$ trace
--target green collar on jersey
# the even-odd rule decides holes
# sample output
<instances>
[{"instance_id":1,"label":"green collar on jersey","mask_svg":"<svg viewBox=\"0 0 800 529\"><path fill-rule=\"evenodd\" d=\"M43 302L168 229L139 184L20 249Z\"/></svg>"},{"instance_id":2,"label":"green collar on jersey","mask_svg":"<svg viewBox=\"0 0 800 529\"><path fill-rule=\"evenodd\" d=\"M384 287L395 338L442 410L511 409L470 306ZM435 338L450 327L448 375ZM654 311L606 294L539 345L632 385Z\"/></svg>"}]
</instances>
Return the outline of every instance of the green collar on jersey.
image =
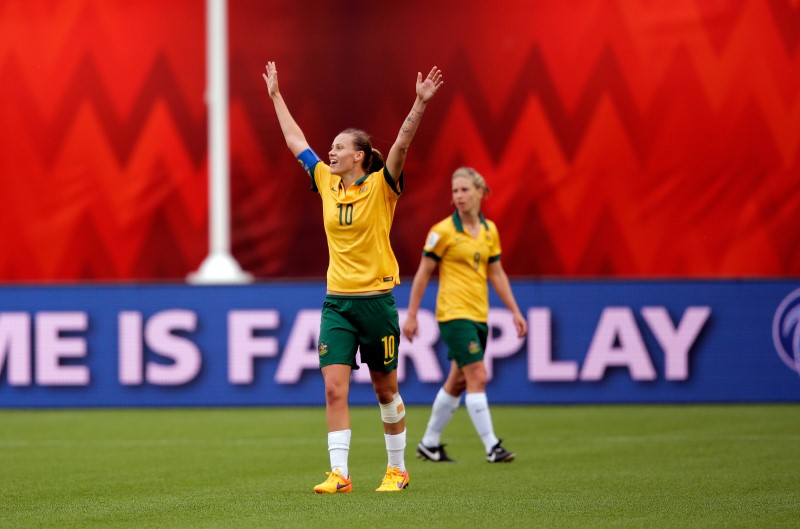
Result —
<instances>
[{"instance_id":1,"label":"green collar on jersey","mask_svg":"<svg viewBox=\"0 0 800 529\"><path fill-rule=\"evenodd\" d=\"M457 210L453 213L452 218L453 222L457 231L463 233L464 231L463 225ZM485 218L480 211L478 215L480 220L480 221L484 226L487 231L490 230Z\"/></svg>"}]
</instances>

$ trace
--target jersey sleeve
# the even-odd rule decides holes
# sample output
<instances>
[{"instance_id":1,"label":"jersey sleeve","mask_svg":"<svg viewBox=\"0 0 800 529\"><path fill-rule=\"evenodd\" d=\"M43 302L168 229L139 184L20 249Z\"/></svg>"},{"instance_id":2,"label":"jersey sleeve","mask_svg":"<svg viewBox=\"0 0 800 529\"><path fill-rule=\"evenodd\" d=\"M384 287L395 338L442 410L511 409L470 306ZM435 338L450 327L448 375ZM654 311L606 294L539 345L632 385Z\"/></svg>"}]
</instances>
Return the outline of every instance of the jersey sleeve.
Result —
<instances>
[{"instance_id":1,"label":"jersey sleeve","mask_svg":"<svg viewBox=\"0 0 800 529\"><path fill-rule=\"evenodd\" d=\"M490 233L492 237L492 243L490 248L489 259L489 263L499 261L502 253L499 232L494 222L490 221L489 222Z\"/></svg>"},{"instance_id":2,"label":"jersey sleeve","mask_svg":"<svg viewBox=\"0 0 800 529\"><path fill-rule=\"evenodd\" d=\"M317 174L317 166L324 166L319 157L311 148L307 148L297 156L297 160L311 179L311 191L318 192L320 186Z\"/></svg>"},{"instance_id":3,"label":"jersey sleeve","mask_svg":"<svg viewBox=\"0 0 800 529\"><path fill-rule=\"evenodd\" d=\"M390 196L390 198L394 198L398 197L403 192L404 184L404 173L402 170L396 183L392 176L389 172L385 165L380 171L382 174L384 180L388 187L394 195L393 197Z\"/></svg>"},{"instance_id":4,"label":"jersey sleeve","mask_svg":"<svg viewBox=\"0 0 800 529\"><path fill-rule=\"evenodd\" d=\"M438 262L441 260L446 250L448 242L447 241L447 235L440 230L438 230L436 225L429 231L423 250L423 255L431 258Z\"/></svg>"},{"instance_id":5,"label":"jersey sleeve","mask_svg":"<svg viewBox=\"0 0 800 529\"><path fill-rule=\"evenodd\" d=\"M398 182L395 182L389 173L385 166L375 173L381 189L385 202L395 204L397 203L402 192L403 182L402 172Z\"/></svg>"}]
</instances>

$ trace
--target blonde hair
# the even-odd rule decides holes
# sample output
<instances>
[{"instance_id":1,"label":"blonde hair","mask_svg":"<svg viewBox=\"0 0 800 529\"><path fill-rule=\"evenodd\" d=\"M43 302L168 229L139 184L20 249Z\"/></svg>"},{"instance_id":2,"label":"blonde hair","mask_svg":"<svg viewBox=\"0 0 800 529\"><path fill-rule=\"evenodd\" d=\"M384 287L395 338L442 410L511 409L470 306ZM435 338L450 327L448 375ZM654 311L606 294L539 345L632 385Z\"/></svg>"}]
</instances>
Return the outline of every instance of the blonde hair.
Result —
<instances>
[{"instance_id":1,"label":"blonde hair","mask_svg":"<svg viewBox=\"0 0 800 529\"><path fill-rule=\"evenodd\" d=\"M483 190L485 199L491 192L483 176L471 167L460 167L455 170L452 176L452 180L461 177L466 178L471 181L476 188Z\"/></svg>"}]
</instances>

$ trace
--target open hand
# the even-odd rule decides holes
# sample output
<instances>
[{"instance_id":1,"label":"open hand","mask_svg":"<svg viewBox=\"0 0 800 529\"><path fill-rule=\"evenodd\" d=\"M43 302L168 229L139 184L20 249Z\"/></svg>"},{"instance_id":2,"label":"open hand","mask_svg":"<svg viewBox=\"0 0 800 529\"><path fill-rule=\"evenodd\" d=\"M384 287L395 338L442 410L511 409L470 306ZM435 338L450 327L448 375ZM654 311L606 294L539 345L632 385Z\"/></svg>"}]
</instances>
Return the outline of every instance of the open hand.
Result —
<instances>
[{"instance_id":1,"label":"open hand","mask_svg":"<svg viewBox=\"0 0 800 529\"><path fill-rule=\"evenodd\" d=\"M423 102L427 103L435 94L443 83L443 75L441 71L438 67L434 66L423 81L422 77L422 73L418 72L416 84L416 94Z\"/></svg>"},{"instance_id":2,"label":"open hand","mask_svg":"<svg viewBox=\"0 0 800 529\"><path fill-rule=\"evenodd\" d=\"M266 66L266 73L262 73L262 76L267 86L270 97L277 95L279 93L278 80L278 76L276 66L274 61L269 61Z\"/></svg>"}]
</instances>

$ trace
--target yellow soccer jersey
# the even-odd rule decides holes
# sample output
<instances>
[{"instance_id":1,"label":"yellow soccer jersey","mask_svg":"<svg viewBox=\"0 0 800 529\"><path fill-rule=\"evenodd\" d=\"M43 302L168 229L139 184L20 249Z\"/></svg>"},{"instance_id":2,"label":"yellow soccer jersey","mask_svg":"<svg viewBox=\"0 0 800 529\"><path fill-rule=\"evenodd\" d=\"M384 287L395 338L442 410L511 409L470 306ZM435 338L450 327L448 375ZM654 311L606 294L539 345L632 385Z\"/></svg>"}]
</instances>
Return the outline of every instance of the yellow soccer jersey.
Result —
<instances>
[{"instance_id":1,"label":"yellow soccer jersey","mask_svg":"<svg viewBox=\"0 0 800 529\"><path fill-rule=\"evenodd\" d=\"M489 263L500 259L501 251L499 235L495 224L480 215L480 230L477 238L473 238L469 232L465 231L457 212L432 227L429 233L423 250L423 254L439 262L439 285L437 297L436 316L438 321L448 321L458 319L467 319L480 322L486 322L488 317L488 298L487 267Z\"/></svg>"},{"instance_id":2,"label":"yellow soccer jersey","mask_svg":"<svg viewBox=\"0 0 800 529\"><path fill-rule=\"evenodd\" d=\"M327 289L340 292L361 292L389 289L400 283L399 267L391 246L389 236L398 198L402 189L403 174L396 185L384 168L376 172L366 175L345 190L340 176L331 174L329 166L319 161L309 171L312 178L312 190L319 193L322 199L324 224L329 252L329 265L327 273Z\"/></svg>"}]
</instances>

